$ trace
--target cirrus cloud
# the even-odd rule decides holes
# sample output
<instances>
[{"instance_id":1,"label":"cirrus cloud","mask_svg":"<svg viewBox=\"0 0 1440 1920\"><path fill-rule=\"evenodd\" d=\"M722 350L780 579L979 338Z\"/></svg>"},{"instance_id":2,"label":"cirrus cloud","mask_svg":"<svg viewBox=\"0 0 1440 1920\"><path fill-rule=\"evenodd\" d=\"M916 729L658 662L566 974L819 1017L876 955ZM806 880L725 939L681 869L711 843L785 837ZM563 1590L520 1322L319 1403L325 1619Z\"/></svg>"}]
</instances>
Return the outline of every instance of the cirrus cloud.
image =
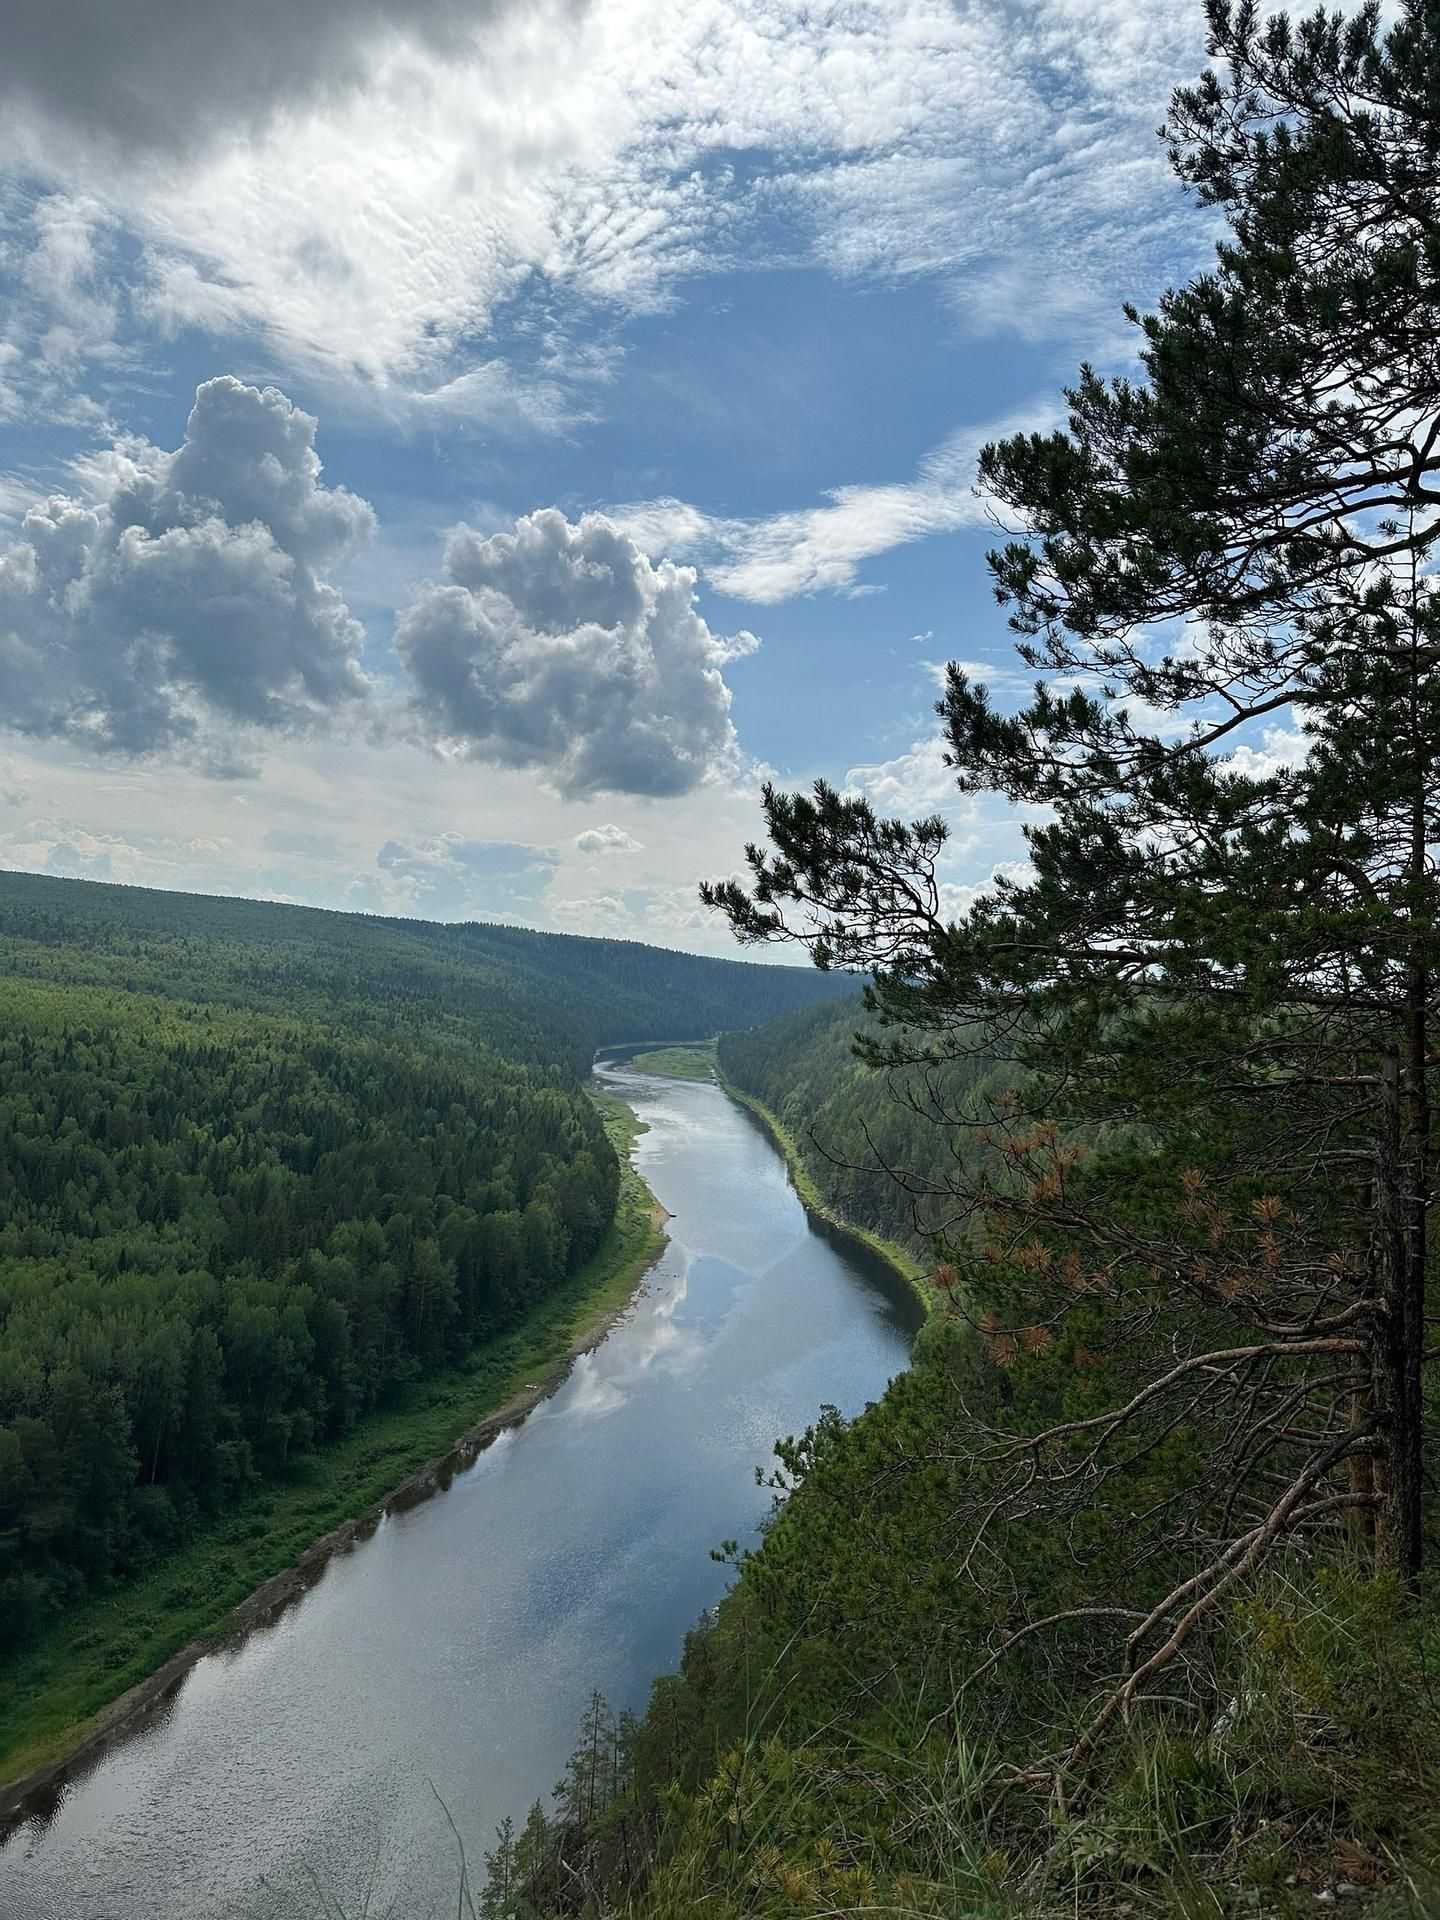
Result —
<instances>
[{"instance_id":1,"label":"cirrus cloud","mask_svg":"<svg viewBox=\"0 0 1440 1920\"><path fill-rule=\"evenodd\" d=\"M679 499L663 498L616 507L612 516L649 551L661 550L698 561L707 581L720 591L753 604L773 604L801 595L828 591L852 596L875 589L858 581L862 563L896 548L936 534L986 525L993 508L975 483L979 456L986 443L1022 430L1044 430L1058 419L1053 403L1042 399L984 426L958 428L923 458L913 478L890 483L841 486L830 490L824 503L753 519L712 515Z\"/></svg>"}]
</instances>

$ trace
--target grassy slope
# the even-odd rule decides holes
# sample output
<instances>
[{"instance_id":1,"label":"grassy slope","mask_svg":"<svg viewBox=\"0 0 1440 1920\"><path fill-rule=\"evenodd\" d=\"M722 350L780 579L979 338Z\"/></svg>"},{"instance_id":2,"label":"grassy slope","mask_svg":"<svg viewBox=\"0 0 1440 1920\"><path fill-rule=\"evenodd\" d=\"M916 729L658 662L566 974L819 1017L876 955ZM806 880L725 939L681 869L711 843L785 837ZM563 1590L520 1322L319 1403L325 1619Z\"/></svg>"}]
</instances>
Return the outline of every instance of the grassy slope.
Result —
<instances>
[{"instance_id":1,"label":"grassy slope","mask_svg":"<svg viewBox=\"0 0 1440 1920\"><path fill-rule=\"evenodd\" d=\"M642 1125L617 1099L599 1096L608 1132L623 1162L620 1202L608 1237L592 1260L511 1333L476 1349L463 1367L432 1377L416 1389L404 1407L373 1415L342 1440L307 1458L291 1480L260 1489L143 1579L121 1590L87 1599L0 1677L0 1782L16 1779L70 1748L96 1714L194 1640L224 1637L232 1609L329 1530L371 1509L414 1470L445 1453L468 1429L526 1385L560 1367L575 1336L624 1305L663 1246L655 1201L629 1161L629 1148Z\"/></svg>"}]
</instances>

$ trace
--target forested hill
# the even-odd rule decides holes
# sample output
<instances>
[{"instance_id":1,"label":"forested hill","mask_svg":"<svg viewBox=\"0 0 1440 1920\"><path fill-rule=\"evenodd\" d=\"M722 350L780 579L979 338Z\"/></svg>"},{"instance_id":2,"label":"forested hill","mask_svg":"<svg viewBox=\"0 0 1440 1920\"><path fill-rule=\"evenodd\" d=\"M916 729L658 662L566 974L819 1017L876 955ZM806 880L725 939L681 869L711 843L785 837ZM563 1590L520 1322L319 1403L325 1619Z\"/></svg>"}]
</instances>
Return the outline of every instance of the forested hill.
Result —
<instances>
[{"instance_id":1,"label":"forested hill","mask_svg":"<svg viewBox=\"0 0 1440 1920\"><path fill-rule=\"evenodd\" d=\"M693 956L636 943L481 924L441 925L247 900L192 895L0 871L0 972L163 995L168 999L281 1013L290 1017L343 1016L350 1028L382 1033L423 1008L432 1034L481 1039L507 1057L582 1073L599 1044L662 1038L695 1038L767 1021L791 1010L853 990L850 981L803 967L778 967Z\"/></svg>"},{"instance_id":2,"label":"forested hill","mask_svg":"<svg viewBox=\"0 0 1440 1920\"><path fill-rule=\"evenodd\" d=\"M898 1073L887 1084L855 1056L855 1038L871 1025L858 994L795 1011L762 1027L722 1035L716 1052L720 1068L731 1084L769 1109L788 1131L826 1203L850 1224L880 1233L920 1254L929 1250L931 1232L945 1216L943 1196L919 1191L940 1185L956 1171L956 1155L979 1150L953 1129L937 1129L931 1104L932 1092L958 1104L985 1095L999 1095L1014 1079L1013 1069L982 1057L951 1063L927 1085L918 1072Z\"/></svg>"},{"instance_id":3,"label":"forested hill","mask_svg":"<svg viewBox=\"0 0 1440 1920\"><path fill-rule=\"evenodd\" d=\"M826 1204L857 1225L930 1252L942 1307L920 1332L909 1368L849 1426L829 1407L806 1433L776 1445L775 1504L758 1550L740 1555L737 1583L688 1637L678 1672L660 1677L640 1720L593 1696L552 1805L498 1831L481 1910L505 1917L622 1914L633 1920L880 1914L991 1920L1294 1916L1319 1910L1389 1920L1440 1915L1440 1701L1427 1681L1440 1641L1436 1604L1376 1578L1363 1531L1329 1518L1258 1573L1221 1585L1211 1619L1189 1615L1164 1688L1141 1697L1130 1726L1098 1719L1126 1676L1124 1637L1199 1586L1179 1528L1190 1514L1208 1552L1228 1521L1230 1451L1253 1416L1207 1379L1131 1434L1118 1423L1174 1375L1198 1332L1160 1299L1152 1270L1130 1270L1118 1283L1079 1262L1080 1234L1024 1227L1008 1249L998 1206L974 1235L958 1202L966 1190L1015 1191L1009 1138L984 1146L959 1117L1024 1111L1039 1079L980 1051L932 1070L872 1071L851 1050L869 1017L856 997L720 1038L716 1056L728 1083L762 1102L791 1134ZM1065 1206L1092 1205L1116 1244L1147 1244L1201 1155L1217 1152L1195 1104L1175 1142L1105 1120L1086 1126L1083 1163L1061 1148ZM949 1226L941 1261L882 1162L913 1175L922 1221ZM1229 1258L1220 1208L1196 1209L1203 1261ZM1038 1789L1058 1753L1081 1784L1069 1802ZM1242 1544L1254 1541L1248 1502L1274 1498L1259 1473L1247 1491ZM1053 1289L1045 1319L1033 1304L1036 1273ZM940 1038L954 1045L982 1031L955 1025ZM1234 1323L1222 1320L1208 1338L1236 1340ZM1254 1291L1270 1311L1270 1268Z\"/></svg>"},{"instance_id":4,"label":"forested hill","mask_svg":"<svg viewBox=\"0 0 1440 1920\"><path fill-rule=\"evenodd\" d=\"M607 1249L619 1188L618 1158L581 1083L597 1043L705 1035L799 1005L835 988L816 972L699 959L638 945L481 926L447 927L13 874L0 875L0 1659L13 1654L84 1596L140 1574L262 1483L285 1475L376 1408L401 1406L418 1380L464 1363Z\"/></svg>"}]
</instances>

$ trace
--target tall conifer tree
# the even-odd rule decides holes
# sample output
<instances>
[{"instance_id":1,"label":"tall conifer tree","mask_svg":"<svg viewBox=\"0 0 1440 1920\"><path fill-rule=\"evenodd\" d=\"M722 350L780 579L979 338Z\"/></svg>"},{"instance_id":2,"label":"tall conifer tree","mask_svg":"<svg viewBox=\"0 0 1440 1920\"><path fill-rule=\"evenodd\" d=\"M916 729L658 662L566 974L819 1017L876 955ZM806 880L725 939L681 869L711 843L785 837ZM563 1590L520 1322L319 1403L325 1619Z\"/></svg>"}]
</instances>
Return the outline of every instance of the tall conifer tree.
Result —
<instances>
[{"instance_id":1,"label":"tall conifer tree","mask_svg":"<svg viewBox=\"0 0 1440 1920\"><path fill-rule=\"evenodd\" d=\"M798 938L822 964L874 968L876 1001L897 1030L894 1060L984 1044L1021 1026L1020 1051L1050 1071L1050 1110L1141 1121L1177 1139L1208 1115L1230 1172L1318 1195L1316 1230L1357 1251L1327 1275L1318 1241L1290 1247L1288 1292L1259 1309L1260 1269L1197 1281L1194 1249L1171 1253L1172 1299L1231 1309L1297 1355L1320 1335L1354 1349L1355 1371L1308 1466L1304 1506L1349 1448L1352 1480L1378 1515L1378 1557L1410 1581L1419 1575L1426 1247L1433 1181L1428 1078L1434 1056L1440 734L1440 597L1432 571L1440 509L1440 3L1411 0L1387 28L1378 7L1293 21L1210 0L1212 72L1175 97L1167 131L1174 171L1228 226L1213 266L1139 316L1142 377L1107 381L1083 368L1064 431L1017 437L984 450L981 483L1020 531L990 557L997 590L1039 681L1030 706L1007 716L953 667L939 712L960 789L1033 807L1029 877L999 883L957 922L946 919L937 878L943 823L880 821L862 799L765 793L770 846L750 848L752 884L705 887L743 939ZM1032 1181L1014 1214L1063 1216L1054 1169ZM1158 1247L1132 1256L1155 1273Z\"/></svg>"}]
</instances>

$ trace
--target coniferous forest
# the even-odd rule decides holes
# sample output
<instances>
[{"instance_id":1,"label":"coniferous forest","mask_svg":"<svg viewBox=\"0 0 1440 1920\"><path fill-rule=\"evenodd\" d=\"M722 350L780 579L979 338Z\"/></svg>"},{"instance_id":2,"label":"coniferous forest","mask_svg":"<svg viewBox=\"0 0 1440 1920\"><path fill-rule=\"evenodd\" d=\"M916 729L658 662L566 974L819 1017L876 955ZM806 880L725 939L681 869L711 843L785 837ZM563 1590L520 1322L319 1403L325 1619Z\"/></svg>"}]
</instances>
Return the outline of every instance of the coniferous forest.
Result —
<instances>
[{"instance_id":1,"label":"coniferous forest","mask_svg":"<svg viewBox=\"0 0 1440 1920\"><path fill-rule=\"evenodd\" d=\"M700 1036L826 989L812 974L700 960L637 946L483 927L444 928L6 874L0 877L0 1658L12 1654L77 1598L142 1573L216 1513L509 1326L596 1252L616 1208L617 1157L581 1084L599 1041Z\"/></svg>"},{"instance_id":2,"label":"coniferous forest","mask_svg":"<svg viewBox=\"0 0 1440 1920\"><path fill-rule=\"evenodd\" d=\"M875 1039L879 1030L857 994L790 1014L759 1029L722 1034L716 1049L717 1064L728 1082L757 1101L780 1122L826 1202L846 1222L879 1233L919 1257L927 1256L944 1213L941 1194L924 1190L943 1178L952 1153L977 1166L996 1157L967 1136L945 1135L936 1129L923 1077L911 1068L880 1079L856 1053L860 1035ZM946 1065L946 1096L956 1103L999 1097L1016 1079L1010 1063L981 1055Z\"/></svg>"}]
</instances>

